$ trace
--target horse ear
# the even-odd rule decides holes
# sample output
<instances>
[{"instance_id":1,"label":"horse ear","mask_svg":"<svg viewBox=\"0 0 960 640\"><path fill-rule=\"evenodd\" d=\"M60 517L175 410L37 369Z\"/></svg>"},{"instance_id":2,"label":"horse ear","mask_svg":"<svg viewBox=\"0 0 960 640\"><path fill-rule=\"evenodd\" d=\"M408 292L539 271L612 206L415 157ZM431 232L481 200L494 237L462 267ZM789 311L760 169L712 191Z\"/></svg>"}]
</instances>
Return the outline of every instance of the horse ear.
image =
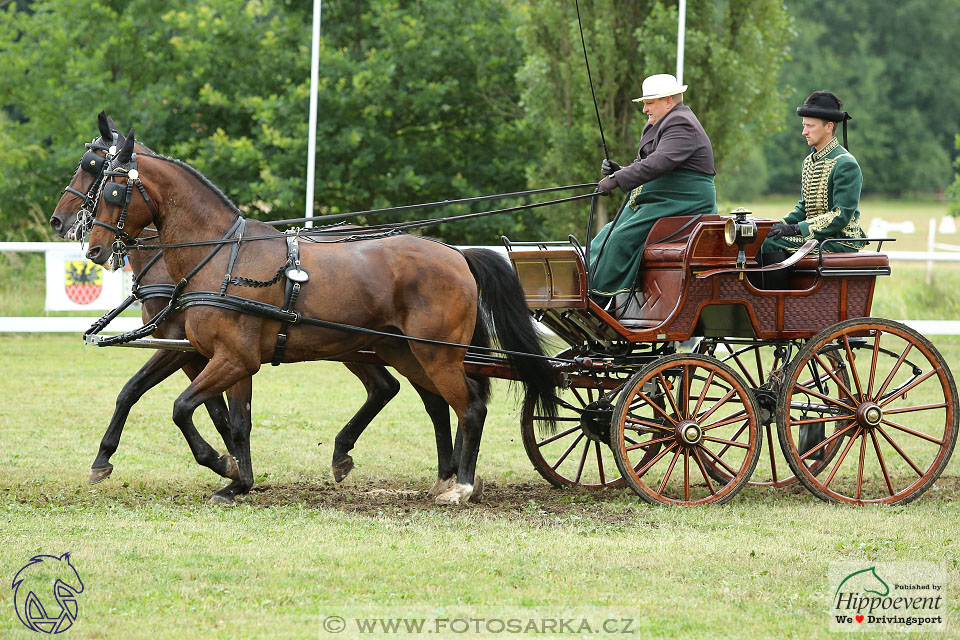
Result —
<instances>
[{"instance_id":1,"label":"horse ear","mask_svg":"<svg viewBox=\"0 0 960 640\"><path fill-rule=\"evenodd\" d=\"M125 163L130 161L133 151L135 141L134 136L134 131L132 128L123 141L121 149L118 153L117 158L120 163Z\"/></svg>"},{"instance_id":2,"label":"horse ear","mask_svg":"<svg viewBox=\"0 0 960 640\"><path fill-rule=\"evenodd\" d=\"M98 127L103 141L108 144L112 143L113 137L113 123L112 118L109 117L103 109L98 115Z\"/></svg>"}]
</instances>

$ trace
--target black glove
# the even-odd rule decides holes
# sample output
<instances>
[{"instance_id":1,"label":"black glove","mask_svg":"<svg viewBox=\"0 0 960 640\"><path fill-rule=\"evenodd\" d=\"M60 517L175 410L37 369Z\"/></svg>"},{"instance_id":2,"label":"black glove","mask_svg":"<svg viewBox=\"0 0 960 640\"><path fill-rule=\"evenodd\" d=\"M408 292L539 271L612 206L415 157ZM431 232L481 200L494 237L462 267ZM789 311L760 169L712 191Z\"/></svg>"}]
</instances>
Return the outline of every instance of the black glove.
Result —
<instances>
[{"instance_id":1,"label":"black glove","mask_svg":"<svg viewBox=\"0 0 960 640\"><path fill-rule=\"evenodd\" d=\"M767 239L775 239L786 236L801 236L801 230L799 224L795 224L775 223L766 236Z\"/></svg>"},{"instance_id":2,"label":"black glove","mask_svg":"<svg viewBox=\"0 0 960 640\"><path fill-rule=\"evenodd\" d=\"M598 184L597 189L601 195L609 195L618 185L615 178L612 176L607 176L601 180Z\"/></svg>"},{"instance_id":3,"label":"black glove","mask_svg":"<svg viewBox=\"0 0 960 640\"><path fill-rule=\"evenodd\" d=\"M603 176L608 176L622 168L619 164L608 159L604 159L602 163L601 172Z\"/></svg>"}]
</instances>

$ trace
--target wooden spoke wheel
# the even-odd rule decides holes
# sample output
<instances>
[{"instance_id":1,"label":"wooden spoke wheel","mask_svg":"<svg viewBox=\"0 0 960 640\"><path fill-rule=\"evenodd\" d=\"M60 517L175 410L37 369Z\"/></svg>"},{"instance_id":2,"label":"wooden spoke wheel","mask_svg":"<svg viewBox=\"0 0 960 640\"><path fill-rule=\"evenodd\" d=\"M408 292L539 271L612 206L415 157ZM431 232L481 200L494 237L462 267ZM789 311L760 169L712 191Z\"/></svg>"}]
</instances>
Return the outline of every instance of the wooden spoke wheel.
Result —
<instances>
[{"instance_id":1,"label":"wooden spoke wheel","mask_svg":"<svg viewBox=\"0 0 960 640\"><path fill-rule=\"evenodd\" d=\"M599 489L622 486L624 482L608 445L611 419L617 396L629 375L574 375L569 388L555 390L560 408L555 430L550 430L544 417L537 414L531 400L525 399L522 410L521 435L527 455L534 467L548 482L558 487L580 487L588 489Z\"/></svg>"},{"instance_id":2,"label":"wooden spoke wheel","mask_svg":"<svg viewBox=\"0 0 960 640\"><path fill-rule=\"evenodd\" d=\"M788 369L778 407L778 432L783 453L795 474L814 495L829 502L901 504L916 499L935 482L949 461L958 436L957 388L945 360L924 336L902 324L883 319L859 318L835 324L811 339ZM811 370L825 371L834 383L827 394L807 382ZM820 424L835 424L832 434L824 439L804 437L804 430ZM818 470L812 468L811 460L830 447L840 450ZM838 375L838 368L845 370L846 377Z\"/></svg>"},{"instance_id":3,"label":"wooden spoke wheel","mask_svg":"<svg viewBox=\"0 0 960 640\"><path fill-rule=\"evenodd\" d=\"M615 409L611 434L611 447L620 470L629 485L645 500L653 504L686 504L722 503L732 498L748 480L761 453L759 412L752 394L743 379L729 367L710 357L696 354L674 354L660 359L644 368L629 381L621 393ZM713 478L707 469L707 463L724 470L726 478Z\"/></svg>"},{"instance_id":4,"label":"wooden spoke wheel","mask_svg":"<svg viewBox=\"0 0 960 640\"><path fill-rule=\"evenodd\" d=\"M761 455L757 466L748 482L748 486L759 486L781 488L796 484L798 479L782 456L781 449L775 438L776 428L776 414L782 378L791 356L803 345L763 342L740 344L722 338L704 340L698 352L710 355L731 367L742 376L754 394L759 410L761 428L763 432ZM824 449L824 455L819 455L808 463L812 473L818 474L839 450L839 442L835 441ZM834 383L824 370L810 371L804 383L815 387L828 394ZM723 469L708 460L704 463L712 478L725 481L730 475ZM846 369L839 367L834 370L842 381L846 382ZM814 380L813 375L819 375L819 381Z\"/></svg>"}]
</instances>

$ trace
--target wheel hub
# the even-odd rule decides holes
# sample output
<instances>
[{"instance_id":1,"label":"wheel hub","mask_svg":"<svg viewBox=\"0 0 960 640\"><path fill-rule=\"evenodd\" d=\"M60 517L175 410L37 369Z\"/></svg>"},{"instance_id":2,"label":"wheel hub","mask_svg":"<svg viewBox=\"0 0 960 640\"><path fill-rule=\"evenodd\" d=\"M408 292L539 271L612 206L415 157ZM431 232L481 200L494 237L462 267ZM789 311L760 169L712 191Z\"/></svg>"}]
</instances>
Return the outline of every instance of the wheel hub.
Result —
<instances>
[{"instance_id":1,"label":"wheel hub","mask_svg":"<svg viewBox=\"0 0 960 640\"><path fill-rule=\"evenodd\" d=\"M876 427L882 421L883 415L882 409L874 402L865 402L858 407L857 414L857 418L860 425L864 427Z\"/></svg>"},{"instance_id":2,"label":"wheel hub","mask_svg":"<svg viewBox=\"0 0 960 640\"><path fill-rule=\"evenodd\" d=\"M687 420L678 424L675 431L678 439L681 443L688 445L697 445L703 438L703 432L700 426L694 421Z\"/></svg>"},{"instance_id":3,"label":"wheel hub","mask_svg":"<svg viewBox=\"0 0 960 640\"><path fill-rule=\"evenodd\" d=\"M605 444L608 444L614 406L606 399L602 398L599 400L591 403L585 406L581 414L580 428L584 434L591 440Z\"/></svg>"}]
</instances>

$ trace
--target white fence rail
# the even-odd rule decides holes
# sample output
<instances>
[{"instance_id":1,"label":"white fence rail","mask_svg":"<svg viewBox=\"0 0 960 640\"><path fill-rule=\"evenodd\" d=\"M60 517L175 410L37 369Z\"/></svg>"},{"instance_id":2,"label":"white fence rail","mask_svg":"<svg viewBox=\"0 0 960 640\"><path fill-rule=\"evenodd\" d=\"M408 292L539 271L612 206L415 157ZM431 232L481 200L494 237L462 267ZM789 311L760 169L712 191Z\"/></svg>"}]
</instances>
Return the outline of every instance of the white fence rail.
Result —
<instances>
[{"instance_id":1,"label":"white fence rail","mask_svg":"<svg viewBox=\"0 0 960 640\"><path fill-rule=\"evenodd\" d=\"M0 317L0 332L82 332L88 328L96 318L90 317L43 316L37 317ZM934 248L947 249L942 251L885 251L891 261L926 262L929 270L933 262L960 262L960 251L955 251L953 246L931 243ZM76 243L54 242L0 242L0 252L62 252L65 248L76 247ZM926 335L960 335L960 321L900 320L902 322ZM139 318L121 317L114 320L110 328L119 331L128 331L142 326ZM502 251L503 247L491 247Z\"/></svg>"}]
</instances>

